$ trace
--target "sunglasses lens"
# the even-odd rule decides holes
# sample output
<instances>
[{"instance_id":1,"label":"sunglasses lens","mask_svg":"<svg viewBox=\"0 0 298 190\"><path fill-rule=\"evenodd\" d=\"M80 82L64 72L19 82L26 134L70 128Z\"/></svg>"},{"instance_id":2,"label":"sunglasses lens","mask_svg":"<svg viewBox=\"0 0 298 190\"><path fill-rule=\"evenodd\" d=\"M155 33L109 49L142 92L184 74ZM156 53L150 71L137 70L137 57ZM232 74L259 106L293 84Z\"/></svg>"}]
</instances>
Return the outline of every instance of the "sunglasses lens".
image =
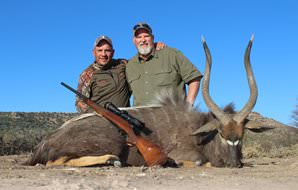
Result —
<instances>
[{"instance_id":1,"label":"sunglasses lens","mask_svg":"<svg viewBox=\"0 0 298 190\"><path fill-rule=\"evenodd\" d=\"M136 24L133 28L133 30L135 30L141 27L144 27L150 29L149 25L148 24L144 24L140 23L141 24Z\"/></svg>"}]
</instances>

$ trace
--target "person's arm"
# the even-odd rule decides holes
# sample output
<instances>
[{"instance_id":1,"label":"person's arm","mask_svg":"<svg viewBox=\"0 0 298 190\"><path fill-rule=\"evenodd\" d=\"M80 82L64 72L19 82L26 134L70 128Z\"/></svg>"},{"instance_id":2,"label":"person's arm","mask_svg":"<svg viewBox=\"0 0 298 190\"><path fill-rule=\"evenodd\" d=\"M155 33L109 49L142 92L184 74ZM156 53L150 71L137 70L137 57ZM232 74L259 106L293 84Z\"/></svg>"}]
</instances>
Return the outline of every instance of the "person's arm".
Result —
<instances>
[{"instance_id":1,"label":"person's arm","mask_svg":"<svg viewBox=\"0 0 298 190\"><path fill-rule=\"evenodd\" d=\"M199 78L194 79L188 83L188 93L186 99L186 101L192 105L193 105L198 94L200 86L200 81L201 77L197 77Z\"/></svg>"},{"instance_id":2,"label":"person's arm","mask_svg":"<svg viewBox=\"0 0 298 190\"><path fill-rule=\"evenodd\" d=\"M83 71L79 78L77 90L81 93L89 98L90 98L90 81L92 76L94 72L94 70L89 66L88 68ZM76 110L80 113L84 113L88 112L89 106L83 102L80 98L76 96L75 107L76 105Z\"/></svg>"},{"instance_id":3,"label":"person's arm","mask_svg":"<svg viewBox=\"0 0 298 190\"><path fill-rule=\"evenodd\" d=\"M188 92L186 97L186 101L191 105L193 105L198 94L199 89L200 85L200 81L203 76L195 66L190 62L188 58L187 58L178 50L176 50L177 62L180 74L183 81L185 81L186 84L188 84Z\"/></svg>"}]
</instances>

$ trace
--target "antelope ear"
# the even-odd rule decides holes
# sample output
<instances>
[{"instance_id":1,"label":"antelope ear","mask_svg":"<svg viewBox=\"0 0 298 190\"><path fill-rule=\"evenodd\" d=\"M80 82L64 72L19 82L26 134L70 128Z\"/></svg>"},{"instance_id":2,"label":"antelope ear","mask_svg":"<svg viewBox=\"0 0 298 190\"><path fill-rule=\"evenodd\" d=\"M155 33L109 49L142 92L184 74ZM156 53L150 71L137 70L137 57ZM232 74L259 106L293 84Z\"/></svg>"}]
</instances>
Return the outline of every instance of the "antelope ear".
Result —
<instances>
[{"instance_id":1,"label":"antelope ear","mask_svg":"<svg viewBox=\"0 0 298 190\"><path fill-rule=\"evenodd\" d=\"M262 128L262 123L257 121L249 120L251 121L249 121L245 124L245 128L250 129L258 129Z\"/></svg>"},{"instance_id":2,"label":"antelope ear","mask_svg":"<svg viewBox=\"0 0 298 190\"><path fill-rule=\"evenodd\" d=\"M245 126L245 128L250 129L254 129L258 130L265 129L272 129L276 128L285 127L287 128L291 126L289 126L284 124L273 119L265 117L255 112L255 113L252 112L248 117L246 121L247 122Z\"/></svg>"},{"instance_id":3,"label":"antelope ear","mask_svg":"<svg viewBox=\"0 0 298 190\"><path fill-rule=\"evenodd\" d=\"M199 128L190 134L194 136L195 135L202 133L207 133L211 131L213 131L217 129L219 129L220 124L218 120L217 119L213 119L213 120L207 123Z\"/></svg>"},{"instance_id":4,"label":"antelope ear","mask_svg":"<svg viewBox=\"0 0 298 190\"><path fill-rule=\"evenodd\" d=\"M262 122L250 120L251 121L249 121L245 124L245 128L255 132L260 132L269 130L275 128L274 126L269 126L265 124L263 123L265 122Z\"/></svg>"}]
</instances>

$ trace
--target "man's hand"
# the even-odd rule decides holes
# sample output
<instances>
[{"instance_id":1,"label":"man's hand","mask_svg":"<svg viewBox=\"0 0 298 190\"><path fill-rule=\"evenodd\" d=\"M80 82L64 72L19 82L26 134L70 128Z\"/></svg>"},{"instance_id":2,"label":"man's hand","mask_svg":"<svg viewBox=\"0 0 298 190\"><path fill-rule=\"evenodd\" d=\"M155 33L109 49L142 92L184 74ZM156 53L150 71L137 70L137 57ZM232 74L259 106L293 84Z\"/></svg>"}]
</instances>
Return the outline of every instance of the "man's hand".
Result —
<instances>
[{"instance_id":1,"label":"man's hand","mask_svg":"<svg viewBox=\"0 0 298 190\"><path fill-rule=\"evenodd\" d=\"M156 50L160 50L168 46L164 43L162 42L158 42L154 43L154 45Z\"/></svg>"},{"instance_id":2,"label":"man's hand","mask_svg":"<svg viewBox=\"0 0 298 190\"><path fill-rule=\"evenodd\" d=\"M81 111L81 113L86 113L88 110L88 105L81 101L78 101L77 105Z\"/></svg>"}]
</instances>

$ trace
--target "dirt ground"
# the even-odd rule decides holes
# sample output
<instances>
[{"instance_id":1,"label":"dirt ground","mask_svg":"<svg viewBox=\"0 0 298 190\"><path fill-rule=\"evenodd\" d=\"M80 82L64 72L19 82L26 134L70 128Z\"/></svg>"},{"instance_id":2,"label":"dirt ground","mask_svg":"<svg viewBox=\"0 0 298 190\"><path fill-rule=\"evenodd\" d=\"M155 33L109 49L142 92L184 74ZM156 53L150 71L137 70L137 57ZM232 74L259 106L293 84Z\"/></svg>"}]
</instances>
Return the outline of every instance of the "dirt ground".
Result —
<instances>
[{"instance_id":1,"label":"dirt ground","mask_svg":"<svg viewBox=\"0 0 298 190\"><path fill-rule=\"evenodd\" d=\"M24 166L20 164L28 158L28 155L14 155L10 156L0 156L0 189L21 190L77 190L81 189L92 190L106 190L113 189L136 190L146 190L169 189L175 190L186 189L191 190L198 189L203 190L207 189L218 190L222 190L226 189L233 190L239 189L244 190L260 189L265 190L283 189L287 190L298 189L298 156L283 158L257 158L244 160L244 167L239 169L200 167L188 168L132 167L118 168L110 166L100 167L79 168L69 167L46 167L41 165L37 166Z\"/></svg>"}]
</instances>

